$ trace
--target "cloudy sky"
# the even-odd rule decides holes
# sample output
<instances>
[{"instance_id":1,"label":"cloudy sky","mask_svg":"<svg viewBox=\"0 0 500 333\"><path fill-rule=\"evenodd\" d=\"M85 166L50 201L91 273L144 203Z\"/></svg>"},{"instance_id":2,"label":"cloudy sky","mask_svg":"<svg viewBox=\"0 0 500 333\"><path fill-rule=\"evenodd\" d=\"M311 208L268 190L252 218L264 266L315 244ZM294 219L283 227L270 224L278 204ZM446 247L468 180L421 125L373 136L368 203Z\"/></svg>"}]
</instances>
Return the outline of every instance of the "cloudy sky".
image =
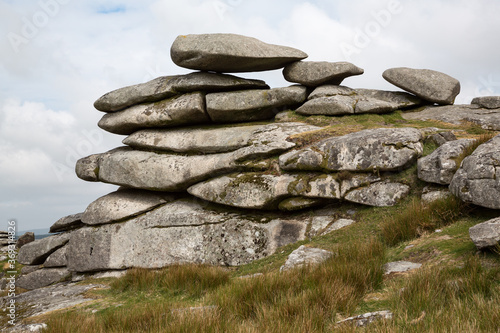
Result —
<instances>
[{"instance_id":1,"label":"cloudy sky","mask_svg":"<svg viewBox=\"0 0 500 333\"><path fill-rule=\"evenodd\" d=\"M172 43L179 34L228 32L256 37L266 42L296 47L309 54L309 60L326 61L349 61L365 69L365 75L347 79L344 84L354 88L397 89L384 81L381 75L385 69L401 66L432 69L444 72L460 80L463 89L456 103L469 103L474 96L500 94L500 47L498 43L500 2L496 0L380 0L309 0L160 0L156 1L104 0L0 0L0 221L5 230L8 219L17 218L19 230L48 227L60 217L83 211L90 202L116 188L110 185L82 181L74 175L74 164L78 158L94 153L104 152L121 144L122 137L104 132L95 125L103 114L93 109L93 102L106 92L128 85L144 82L162 75L181 74L189 71L174 66L168 54ZM279 70L266 73L245 73L240 76L266 80L273 88L287 85Z\"/></svg>"}]
</instances>

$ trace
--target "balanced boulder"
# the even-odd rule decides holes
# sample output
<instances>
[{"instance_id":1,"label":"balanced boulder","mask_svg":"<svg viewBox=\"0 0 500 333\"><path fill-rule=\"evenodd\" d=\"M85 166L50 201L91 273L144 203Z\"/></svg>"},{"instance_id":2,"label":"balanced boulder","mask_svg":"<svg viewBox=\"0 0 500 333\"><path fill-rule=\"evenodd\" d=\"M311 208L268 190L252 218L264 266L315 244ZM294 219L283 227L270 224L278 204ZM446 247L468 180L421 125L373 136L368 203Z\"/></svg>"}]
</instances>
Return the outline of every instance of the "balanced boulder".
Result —
<instances>
[{"instance_id":1,"label":"balanced boulder","mask_svg":"<svg viewBox=\"0 0 500 333\"><path fill-rule=\"evenodd\" d=\"M443 73L437 71L426 69L415 69L402 67L400 68L394 68L386 70L383 74L384 79L402 89L414 94L423 99L431 102L444 105L453 104L460 91L460 85L459 81Z\"/></svg>"},{"instance_id":2,"label":"balanced boulder","mask_svg":"<svg viewBox=\"0 0 500 333\"><path fill-rule=\"evenodd\" d=\"M348 62L309 62L299 61L286 66L283 71L283 75L287 81L301 84L310 87L316 87L325 84L339 85L345 78L356 75L360 75L364 73L364 70Z\"/></svg>"},{"instance_id":3,"label":"balanced boulder","mask_svg":"<svg viewBox=\"0 0 500 333\"><path fill-rule=\"evenodd\" d=\"M299 50L289 47L268 44L254 38L233 34L196 34L178 36L171 47L171 57L174 63L181 67L198 70L233 73L236 72L248 72L272 70L282 68L288 64L297 61L307 58L307 54Z\"/></svg>"}]
</instances>

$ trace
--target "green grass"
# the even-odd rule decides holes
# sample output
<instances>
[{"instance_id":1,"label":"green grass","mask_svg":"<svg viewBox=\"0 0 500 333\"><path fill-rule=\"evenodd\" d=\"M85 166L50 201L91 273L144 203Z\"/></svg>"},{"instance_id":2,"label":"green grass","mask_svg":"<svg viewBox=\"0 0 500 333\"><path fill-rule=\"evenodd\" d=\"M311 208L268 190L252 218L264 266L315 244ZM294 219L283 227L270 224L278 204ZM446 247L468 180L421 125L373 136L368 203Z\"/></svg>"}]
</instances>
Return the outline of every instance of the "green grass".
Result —
<instances>
[{"instance_id":1,"label":"green grass","mask_svg":"<svg viewBox=\"0 0 500 333\"><path fill-rule=\"evenodd\" d=\"M453 265L431 266L417 271L391 292L389 300L390 306L394 313L394 319L390 321L376 324L370 328L370 332L498 332L500 328L500 283L500 267L486 269L481 263L481 258L474 255L468 255L462 263Z\"/></svg>"},{"instance_id":2,"label":"green grass","mask_svg":"<svg viewBox=\"0 0 500 333\"><path fill-rule=\"evenodd\" d=\"M461 202L458 198L451 196L448 198L436 201L428 205L422 205L418 199L413 199L405 209L395 216L388 216L387 221L381 225L381 232L385 243L389 246L394 246L401 242L416 238L426 232L432 231L441 227L451 224L467 212L467 206Z\"/></svg>"},{"instance_id":3,"label":"green grass","mask_svg":"<svg viewBox=\"0 0 500 333\"><path fill-rule=\"evenodd\" d=\"M273 255L240 267L226 268L192 265L175 266L157 270L131 269L124 278L102 282L110 285L110 289L88 292L96 301L77 308L51 314L44 318L49 327L46 332L299 332L495 332L499 330L500 296L500 256L494 252L476 255L477 250L467 234L471 226L497 216L498 212L469 207L452 197L423 206L419 198L425 184L417 179L415 166L393 173L382 173L383 177L410 185L412 189L410 196L395 207L370 207L342 202L331 206L334 216L340 218L353 217L356 223L335 232L279 248ZM432 121L406 121L399 111L382 115L369 114L340 117L311 116L305 117L289 112L293 120L327 127L291 137L300 146L306 146L333 135L342 135L364 129L384 127L437 127L443 129L464 129L464 137L476 137L486 133L475 124L459 126ZM279 269L290 253L301 245L320 248L334 252L333 257L322 264L279 273ZM377 310L391 310L394 314L394 320L375 323L365 329L335 325L338 320L351 316ZM384 262L406 260L423 263L424 267L408 275L384 276L382 270ZM430 141L424 143L424 155L430 154L438 146ZM264 274L253 278L240 278L254 273ZM191 307L208 307L202 310L187 310Z\"/></svg>"},{"instance_id":4,"label":"green grass","mask_svg":"<svg viewBox=\"0 0 500 333\"><path fill-rule=\"evenodd\" d=\"M465 215L462 204L452 199L443 200L425 207L413 196L396 207L372 208L349 204L342 209L356 210L357 223L333 233L279 249L276 254L241 267L232 269L194 265L178 266L157 270L132 269L124 277L110 282L111 289L92 293L100 299L85 307L51 315L46 321L49 327L46 332L339 332L363 331L350 326L337 327L336 320L369 311L390 310L394 312L394 320L372 324L368 332L430 332L459 331L464 327L479 332L494 332L494 321L498 319L500 299L500 258L493 253L477 256L475 247L468 239L468 227L492 217L493 211L473 209ZM290 252L302 244L326 249L335 253L332 258L318 266L311 266L280 273L279 269ZM382 268L386 261L409 259L425 263L424 267L407 277L384 278ZM251 278L239 278L239 276L258 272L266 274ZM179 310L199 306L210 307L199 311ZM444 228L441 233L434 233L436 227ZM399 229L389 235L387 229ZM405 249L412 242L413 248ZM339 209L339 216L345 213Z\"/></svg>"}]
</instances>

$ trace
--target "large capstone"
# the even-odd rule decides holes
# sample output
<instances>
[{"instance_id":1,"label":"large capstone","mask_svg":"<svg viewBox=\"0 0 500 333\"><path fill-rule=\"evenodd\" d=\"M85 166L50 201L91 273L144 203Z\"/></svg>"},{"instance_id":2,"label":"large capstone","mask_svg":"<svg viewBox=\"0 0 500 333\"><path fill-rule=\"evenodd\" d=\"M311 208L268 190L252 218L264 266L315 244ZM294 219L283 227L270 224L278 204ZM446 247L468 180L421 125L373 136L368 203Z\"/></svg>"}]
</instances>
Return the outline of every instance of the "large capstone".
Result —
<instances>
[{"instance_id":1,"label":"large capstone","mask_svg":"<svg viewBox=\"0 0 500 333\"><path fill-rule=\"evenodd\" d=\"M341 137L333 137L322 141L310 147L286 153L280 156L279 161L280 167L285 170L332 171L371 171L375 170L388 171L401 169L415 161L417 157L421 155L423 150L421 142L422 136L419 130L412 128L380 128L378 129L371 129L349 134Z\"/></svg>"},{"instance_id":2,"label":"large capstone","mask_svg":"<svg viewBox=\"0 0 500 333\"><path fill-rule=\"evenodd\" d=\"M427 101L443 105L453 104L460 91L460 82L449 75L437 71L426 69L415 69L402 67L400 68L394 68L386 70L383 74L383 77L389 82L404 90L414 94Z\"/></svg>"},{"instance_id":3,"label":"large capstone","mask_svg":"<svg viewBox=\"0 0 500 333\"><path fill-rule=\"evenodd\" d=\"M171 56L174 63L181 67L198 70L233 73L236 72L243 72L264 71L282 68L290 63L307 58L307 54L299 50L289 47L268 44L254 38L233 34L195 34L178 36L171 47Z\"/></svg>"},{"instance_id":4,"label":"large capstone","mask_svg":"<svg viewBox=\"0 0 500 333\"><path fill-rule=\"evenodd\" d=\"M500 209L500 135L481 145L469 156L464 159L461 166L455 174L450 185L450 191L456 196L469 203L493 209Z\"/></svg>"}]
</instances>

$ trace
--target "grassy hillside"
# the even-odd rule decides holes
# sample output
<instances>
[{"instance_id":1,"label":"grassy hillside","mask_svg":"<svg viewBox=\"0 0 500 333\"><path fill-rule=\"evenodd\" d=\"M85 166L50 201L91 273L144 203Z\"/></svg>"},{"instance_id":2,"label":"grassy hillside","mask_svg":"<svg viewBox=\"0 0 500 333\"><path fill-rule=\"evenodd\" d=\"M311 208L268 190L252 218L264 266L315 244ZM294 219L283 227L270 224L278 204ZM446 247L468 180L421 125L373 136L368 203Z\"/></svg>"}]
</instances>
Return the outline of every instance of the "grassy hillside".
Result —
<instances>
[{"instance_id":1,"label":"grassy hillside","mask_svg":"<svg viewBox=\"0 0 500 333\"><path fill-rule=\"evenodd\" d=\"M317 332L349 332L358 331L383 332L500 332L500 253L477 251L468 234L469 227L500 215L497 211L468 206L453 197L425 205L419 200L425 184L417 179L416 166L394 176L412 186L412 194L396 207L377 208L345 203L337 206L339 217L347 216L348 211L355 211L354 218L357 222L338 231L281 248L273 256L236 268L227 268L200 266L176 266L158 270L132 269L123 278L81 282L106 284L110 288L91 292L87 295L96 300L78 308L56 312L31 321L48 323L47 332ZM345 117L308 117L308 122L328 127L319 132L295 137L297 141L305 145L323 135L340 135L365 128L414 126L418 128L431 127L460 129L460 137L478 138L486 132L473 124L460 127L429 122L407 122L397 112L389 115L368 115ZM323 264L280 273L279 269L290 253L301 245L320 248L334 252L334 256ZM378 310L390 310L395 314L392 320L375 322L365 329L335 323L350 316ZM383 263L405 260L423 264L422 268L403 274L383 275ZM429 141L425 146L424 154L428 154L438 146Z\"/></svg>"},{"instance_id":2,"label":"grassy hillside","mask_svg":"<svg viewBox=\"0 0 500 333\"><path fill-rule=\"evenodd\" d=\"M200 266L178 266L155 271L133 269L122 279L104 280L111 288L92 292L95 302L69 311L54 313L42 319L50 326L47 332L332 332L368 331L373 332L496 332L500 327L500 256L495 253L478 253L468 235L468 227L497 216L497 212L465 206L453 198L440 201L423 207L416 195L397 207L385 208L370 208L353 205L342 209L355 209L357 223L327 235L282 248L275 255L242 267L230 269ZM303 268L280 274L279 269L290 252L302 244L332 250L336 255L320 266ZM374 323L366 329L335 325L337 321L350 316L378 310L391 310L394 314L393 320ZM421 269L404 274L383 275L382 266L384 262L407 260L424 264ZM260 276L240 278L254 273L264 273Z\"/></svg>"}]
</instances>

